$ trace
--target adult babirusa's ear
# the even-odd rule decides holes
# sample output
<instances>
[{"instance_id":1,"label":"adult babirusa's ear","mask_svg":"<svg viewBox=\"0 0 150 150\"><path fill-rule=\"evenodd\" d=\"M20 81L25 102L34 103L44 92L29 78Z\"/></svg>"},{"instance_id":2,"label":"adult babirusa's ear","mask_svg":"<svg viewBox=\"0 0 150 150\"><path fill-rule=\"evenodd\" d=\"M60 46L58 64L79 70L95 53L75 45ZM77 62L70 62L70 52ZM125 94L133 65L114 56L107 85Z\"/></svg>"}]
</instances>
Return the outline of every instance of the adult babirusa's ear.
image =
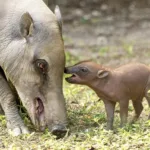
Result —
<instances>
[{"instance_id":1,"label":"adult babirusa's ear","mask_svg":"<svg viewBox=\"0 0 150 150\"><path fill-rule=\"evenodd\" d=\"M26 37L29 36L31 33L33 29L33 20L29 13L27 12L25 13L21 16L20 25L20 30L21 34L24 38L28 38Z\"/></svg>"},{"instance_id":2,"label":"adult babirusa's ear","mask_svg":"<svg viewBox=\"0 0 150 150\"><path fill-rule=\"evenodd\" d=\"M54 12L56 16L61 33L62 31L62 26L63 22L62 24L62 18L60 10L58 5L56 5Z\"/></svg>"},{"instance_id":3,"label":"adult babirusa's ear","mask_svg":"<svg viewBox=\"0 0 150 150\"><path fill-rule=\"evenodd\" d=\"M109 75L109 71L105 70L99 70L97 73L97 77L100 78L104 78Z\"/></svg>"}]
</instances>

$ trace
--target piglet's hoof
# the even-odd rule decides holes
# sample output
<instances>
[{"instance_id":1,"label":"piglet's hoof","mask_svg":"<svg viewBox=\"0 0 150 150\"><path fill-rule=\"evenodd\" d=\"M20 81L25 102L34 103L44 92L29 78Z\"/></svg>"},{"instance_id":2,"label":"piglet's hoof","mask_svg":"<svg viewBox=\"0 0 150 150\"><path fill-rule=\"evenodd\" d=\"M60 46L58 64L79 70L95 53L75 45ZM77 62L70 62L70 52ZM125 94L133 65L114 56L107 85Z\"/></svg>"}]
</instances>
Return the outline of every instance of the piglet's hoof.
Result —
<instances>
[{"instance_id":1,"label":"piglet's hoof","mask_svg":"<svg viewBox=\"0 0 150 150\"><path fill-rule=\"evenodd\" d=\"M51 131L53 135L54 135L58 138L56 139L62 138L66 135L67 131L66 127L65 127L61 125L55 125L52 129Z\"/></svg>"},{"instance_id":2,"label":"piglet's hoof","mask_svg":"<svg viewBox=\"0 0 150 150\"><path fill-rule=\"evenodd\" d=\"M138 120L134 118L129 122L129 125L135 124L134 123Z\"/></svg>"},{"instance_id":3,"label":"piglet's hoof","mask_svg":"<svg viewBox=\"0 0 150 150\"><path fill-rule=\"evenodd\" d=\"M22 134L29 134L30 133L28 129L24 126L20 127L17 127L11 130L10 128L8 131L8 133L13 136L18 136Z\"/></svg>"},{"instance_id":4,"label":"piglet's hoof","mask_svg":"<svg viewBox=\"0 0 150 150\"><path fill-rule=\"evenodd\" d=\"M107 131L112 130L113 130L113 126L109 124L105 127L105 130L109 130Z\"/></svg>"},{"instance_id":5,"label":"piglet's hoof","mask_svg":"<svg viewBox=\"0 0 150 150\"><path fill-rule=\"evenodd\" d=\"M1 106L0 107L0 115L4 115L4 112Z\"/></svg>"},{"instance_id":6,"label":"piglet's hoof","mask_svg":"<svg viewBox=\"0 0 150 150\"><path fill-rule=\"evenodd\" d=\"M105 130L109 131L113 130L112 126L110 129L110 127L106 127Z\"/></svg>"}]
</instances>

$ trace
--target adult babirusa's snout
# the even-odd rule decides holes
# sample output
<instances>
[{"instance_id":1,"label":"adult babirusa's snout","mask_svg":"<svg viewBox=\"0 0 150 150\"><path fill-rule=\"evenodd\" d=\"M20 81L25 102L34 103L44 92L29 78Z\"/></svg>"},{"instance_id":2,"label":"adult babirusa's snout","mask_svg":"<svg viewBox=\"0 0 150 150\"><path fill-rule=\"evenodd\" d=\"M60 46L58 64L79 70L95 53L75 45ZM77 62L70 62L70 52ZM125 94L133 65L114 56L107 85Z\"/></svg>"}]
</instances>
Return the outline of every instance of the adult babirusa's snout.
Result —
<instances>
[{"instance_id":1,"label":"adult babirusa's snout","mask_svg":"<svg viewBox=\"0 0 150 150\"><path fill-rule=\"evenodd\" d=\"M50 132L55 135L56 135L58 139L59 138L63 137L66 134L67 130L66 125L67 127L67 117L66 106L64 96L62 90L57 88L54 88L50 90L51 91L47 93L48 95L46 96L50 99L46 99L48 100L44 103L45 109L45 116L47 124L48 127Z\"/></svg>"},{"instance_id":2,"label":"adult babirusa's snout","mask_svg":"<svg viewBox=\"0 0 150 150\"><path fill-rule=\"evenodd\" d=\"M62 125L56 125L52 127L51 132L53 135L57 136L57 138L61 138L64 137L67 132L67 130L66 126Z\"/></svg>"}]
</instances>

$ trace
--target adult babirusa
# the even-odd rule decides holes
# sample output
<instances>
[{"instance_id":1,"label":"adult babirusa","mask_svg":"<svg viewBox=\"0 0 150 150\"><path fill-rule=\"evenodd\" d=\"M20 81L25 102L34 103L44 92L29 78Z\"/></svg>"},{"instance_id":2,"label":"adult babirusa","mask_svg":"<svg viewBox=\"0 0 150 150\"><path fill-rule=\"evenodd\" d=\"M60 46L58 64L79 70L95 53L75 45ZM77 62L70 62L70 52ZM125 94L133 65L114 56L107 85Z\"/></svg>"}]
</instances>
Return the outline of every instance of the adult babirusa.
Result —
<instances>
[{"instance_id":1,"label":"adult babirusa","mask_svg":"<svg viewBox=\"0 0 150 150\"><path fill-rule=\"evenodd\" d=\"M16 90L17 94L22 102L28 113L33 123L38 130L44 130L47 126L53 134L60 136L66 132L66 113L65 102L62 90L62 80L65 63L64 46L61 34L61 18L60 12L58 7L56 7L55 14L52 13L50 9L46 6L42 0L6 0L0 3L0 15L0 60L0 64L3 73L0 74L0 103L4 112L6 116L7 122L7 128L13 132L13 134L18 135L22 133L28 133L28 130L24 124L18 112L16 104L16 97L12 89L12 87ZM4 72L5 78L3 75ZM11 87L9 83L11 83Z\"/></svg>"}]
</instances>

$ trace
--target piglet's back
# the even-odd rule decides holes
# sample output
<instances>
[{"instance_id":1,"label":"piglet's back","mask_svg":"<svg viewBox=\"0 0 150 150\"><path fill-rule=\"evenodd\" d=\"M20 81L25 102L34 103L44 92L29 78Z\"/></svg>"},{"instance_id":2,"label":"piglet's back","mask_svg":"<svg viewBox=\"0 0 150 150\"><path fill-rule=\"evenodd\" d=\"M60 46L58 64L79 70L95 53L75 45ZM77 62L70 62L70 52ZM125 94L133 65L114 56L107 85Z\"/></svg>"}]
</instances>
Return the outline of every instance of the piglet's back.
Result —
<instances>
[{"instance_id":1,"label":"piglet's back","mask_svg":"<svg viewBox=\"0 0 150 150\"><path fill-rule=\"evenodd\" d=\"M132 99L135 99L144 94L144 90L146 89L147 83L150 76L150 67L147 66L143 64L138 63L134 63L132 64L128 64L118 68L113 71L118 74L120 78L123 85L126 86L126 87L130 93Z\"/></svg>"}]
</instances>

